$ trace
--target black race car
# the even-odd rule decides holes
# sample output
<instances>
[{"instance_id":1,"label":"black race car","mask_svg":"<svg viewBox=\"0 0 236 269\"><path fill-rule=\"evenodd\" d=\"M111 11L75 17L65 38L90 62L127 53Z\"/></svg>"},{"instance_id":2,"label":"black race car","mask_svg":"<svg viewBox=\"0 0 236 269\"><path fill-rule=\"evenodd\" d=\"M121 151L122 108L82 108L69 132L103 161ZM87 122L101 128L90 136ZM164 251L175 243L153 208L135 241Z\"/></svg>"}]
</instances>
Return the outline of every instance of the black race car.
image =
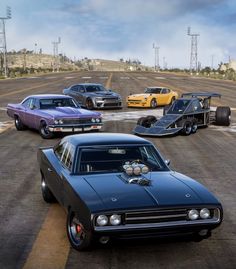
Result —
<instances>
[{"instance_id":1,"label":"black race car","mask_svg":"<svg viewBox=\"0 0 236 269\"><path fill-rule=\"evenodd\" d=\"M72 246L77 250L85 250L90 246L94 239L98 239L101 243L105 244L111 239L150 238L172 236L187 236L195 240L201 240L209 237L213 229L220 225L223 218L223 210L220 202L202 185L196 181L182 174L169 170L169 161L165 161L151 142L133 135L108 133L100 134L85 134L66 136L55 147L42 148L37 152L41 175L41 185L43 197L46 202L58 201L67 211L67 235Z\"/></svg>"},{"instance_id":2,"label":"black race car","mask_svg":"<svg viewBox=\"0 0 236 269\"><path fill-rule=\"evenodd\" d=\"M221 97L221 95L217 93L185 93L170 106L164 107L163 114L164 116L159 120L156 119L156 117L152 116L143 117L139 118L136 126L132 132L139 135L156 136L162 136L171 135L175 134L180 133L184 135L189 135L196 132L199 126L207 126L210 124L214 124L224 126L230 126L230 118L231 112L230 107L225 107L221 106L217 107L215 111L211 109L210 104L212 97Z\"/></svg>"}]
</instances>

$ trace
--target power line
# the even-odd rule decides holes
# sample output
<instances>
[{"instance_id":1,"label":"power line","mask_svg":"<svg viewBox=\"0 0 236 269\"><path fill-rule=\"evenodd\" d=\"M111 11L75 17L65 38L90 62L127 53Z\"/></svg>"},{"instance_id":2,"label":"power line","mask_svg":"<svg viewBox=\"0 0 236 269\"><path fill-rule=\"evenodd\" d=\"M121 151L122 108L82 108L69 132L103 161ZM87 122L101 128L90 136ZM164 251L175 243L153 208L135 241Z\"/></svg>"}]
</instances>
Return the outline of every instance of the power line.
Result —
<instances>
[{"instance_id":1,"label":"power line","mask_svg":"<svg viewBox=\"0 0 236 269\"><path fill-rule=\"evenodd\" d=\"M187 35L191 36L191 45L190 62L190 73L191 73L195 70L197 73L198 69L198 42L197 37L201 35L199 34L195 34L191 33L191 28L189 27L188 26Z\"/></svg>"},{"instance_id":2,"label":"power line","mask_svg":"<svg viewBox=\"0 0 236 269\"><path fill-rule=\"evenodd\" d=\"M54 59L53 66L53 71L54 73L56 68L57 72L59 71L59 63L58 50L58 46L61 42L61 38L59 37L58 36L58 41L54 41L52 42L53 46L53 55Z\"/></svg>"},{"instance_id":3,"label":"power line","mask_svg":"<svg viewBox=\"0 0 236 269\"><path fill-rule=\"evenodd\" d=\"M5 24L5 20L10 19L11 19L11 8L8 6L7 5L6 12L6 16L4 17L0 17L1 24L0 27L0 50L2 50L3 56L3 66L1 66L1 69L4 69L4 73L6 78L8 74L7 57L7 48L6 39Z\"/></svg>"},{"instance_id":4,"label":"power line","mask_svg":"<svg viewBox=\"0 0 236 269\"><path fill-rule=\"evenodd\" d=\"M155 52L155 59L154 70L157 71L158 71L160 67L159 62L159 51L160 47L158 47L154 44L156 43L153 43L153 48Z\"/></svg>"}]
</instances>

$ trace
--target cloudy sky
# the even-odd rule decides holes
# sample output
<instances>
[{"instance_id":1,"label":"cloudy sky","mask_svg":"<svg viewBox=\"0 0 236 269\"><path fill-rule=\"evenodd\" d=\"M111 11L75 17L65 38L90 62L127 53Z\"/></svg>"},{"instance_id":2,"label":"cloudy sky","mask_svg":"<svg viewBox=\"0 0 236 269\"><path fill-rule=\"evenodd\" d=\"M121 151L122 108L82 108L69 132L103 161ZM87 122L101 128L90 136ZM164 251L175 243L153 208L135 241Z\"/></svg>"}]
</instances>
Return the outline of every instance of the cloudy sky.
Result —
<instances>
[{"instance_id":1,"label":"cloudy sky","mask_svg":"<svg viewBox=\"0 0 236 269\"><path fill-rule=\"evenodd\" d=\"M6 13L6 7L10 5L12 12L12 18L6 21L7 47L8 51L25 48L37 51L41 48L44 53L53 53L53 47L52 42L61 37L61 43L58 51L73 59L81 59L85 57L119 60L120 58L127 59L138 59L144 64L154 66L154 55L153 42L159 47L159 63L162 68L164 60L168 67L189 67L190 57L191 40L187 33L187 27L191 25L191 32L199 34L198 43L198 60L203 67L213 65L217 67L220 62L228 62L229 58L236 59L236 0L231 0L0 0L0 17L4 17Z\"/></svg>"}]
</instances>

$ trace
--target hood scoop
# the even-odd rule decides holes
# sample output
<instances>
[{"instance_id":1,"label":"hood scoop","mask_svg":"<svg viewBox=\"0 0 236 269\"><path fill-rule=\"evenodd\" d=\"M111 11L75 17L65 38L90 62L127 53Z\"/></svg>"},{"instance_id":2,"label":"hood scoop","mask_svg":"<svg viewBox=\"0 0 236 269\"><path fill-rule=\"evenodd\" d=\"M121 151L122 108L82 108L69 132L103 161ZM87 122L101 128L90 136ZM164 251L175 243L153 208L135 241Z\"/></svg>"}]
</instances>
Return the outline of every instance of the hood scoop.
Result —
<instances>
[{"instance_id":1,"label":"hood scoop","mask_svg":"<svg viewBox=\"0 0 236 269\"><path fill-rule=\"evenodd\" d=\"M126 163L123 167L124 171L123 175L125 182L127 182L129 184L137 184L143 186L147 186L151 185L151 180L148 179L143 176L143 174L147 174L149 172L149 168L139 160L137 160L130 162L126 162Z\"/></svg>"},{"instance_id":2,"label":"hood scoop","mask_svg":"<svg viewBox=\"0 0 236 269\"><path fill-rule=\"evenodd\" d=\"M128 181L129 184L137 184L143 186L149 186L151 185L151 181L145 178L141 177L136 177L138 178L129 178Z\"/></svg>"}]
</instances>

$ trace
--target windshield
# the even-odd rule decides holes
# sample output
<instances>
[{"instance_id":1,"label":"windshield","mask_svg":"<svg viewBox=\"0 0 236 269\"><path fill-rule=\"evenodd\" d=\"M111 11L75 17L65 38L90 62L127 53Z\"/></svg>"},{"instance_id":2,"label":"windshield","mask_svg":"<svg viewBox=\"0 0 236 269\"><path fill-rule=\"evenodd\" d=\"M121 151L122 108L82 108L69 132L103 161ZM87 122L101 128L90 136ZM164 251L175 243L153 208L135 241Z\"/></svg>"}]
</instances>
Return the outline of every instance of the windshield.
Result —
<instances>
[{"instance_id":1,"label":"windshield","mask_svg":"<svg viewBox=\"0 0 236 269\"><path fill-rule=\"evenodd\" d=\"M184 112L188 106L190 102L190 100L184 100L180 99L182 100L176 100L169 109L167 113L168 114L180 114L184 113Z\"/></svg>"},{"instance_id":2,"label":"windshield","mask_svg":"<svg viewBox=\"0 0 236 269\"><path fill-rule=\"evenodd\" d=\"M49 99L42 99L39 101L40 105L40 109L49 109L59 107L78 107L78 106L72 98L53 98Z\"/></svg>"},{"instance_id":3,"label":"windshield","mask_svg":"<svg viewBox=\"0 0 236 269\"><path fill-rule=\"evenodd\" d=\"M80 151L79 161L77 167L76 166L77 173L89 173L87 172L96 173L102 173L123 172L123 165L128 164L135 161L144 164L148 167L150 171L167 171L169 170L165 163L160 156L157 151L152 145L138 146L122 146L106 146L96 147L82 148Z\"/></svg>"},{"instance_id":4,"label":"windshield","mask_svg":"<svg viewBox=\"0 0 236 269\"><path fill-rule=\"evenodd\" d=\"M149 93L160 94L162 89L163 88L146 88L145 93Z\"/></svg>"},{"instance_id":5,"label":"windshield","mask_svg":"<svg viewBox=\"0 0 236 269\"><path fill-rule=\"evenodd\" d=\"M95 92L102 91L106 91L106 89L101 85L88 85L90 86L85 86L87 92Z\"/></svg>"}]
</instances>

